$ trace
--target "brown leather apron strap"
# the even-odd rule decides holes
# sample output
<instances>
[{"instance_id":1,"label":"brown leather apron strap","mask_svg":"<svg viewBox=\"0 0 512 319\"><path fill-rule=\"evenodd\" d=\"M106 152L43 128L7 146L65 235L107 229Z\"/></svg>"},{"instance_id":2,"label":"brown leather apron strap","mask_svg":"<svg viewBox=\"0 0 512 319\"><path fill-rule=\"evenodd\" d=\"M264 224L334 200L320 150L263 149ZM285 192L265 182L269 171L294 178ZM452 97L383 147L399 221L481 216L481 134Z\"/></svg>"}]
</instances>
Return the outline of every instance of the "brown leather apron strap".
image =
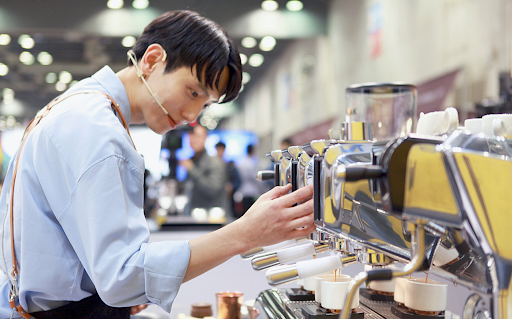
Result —
<instances>
[{"instance_id":1,"label":"brown leather apron strap","mask_svg":"<svg viewBox=\"0 0 512 319\"><path fill-rule=\"evenodd\" d=\"M16 162L12 178L10 192L10 206L9 204L10 216L11 242L11 251L13 268L11 274L13 278L13 284L16 285L18 273L18 263L16 258L14 242L14 216L13 212L14 194L14 188L17 172L21 152L25 144L27 137L34 128L49 112L53 106L74 95L81 94L102 94L110 100L111 106L119 116L124 127L126 129L134 148L135 146L131 137L128 126L122 113L119 108L119 105L106 93L99 91L79 91L63 97L62 95L57 97L44 107L29 124L26 129L23 136L21 145L18 151ZM27 319L34 318L19 305L16 306L15 300L17 296L17 288L12 287L9 298L9 303L12 309L18 312L22 317Z\"/></svg>"}]
</instances>

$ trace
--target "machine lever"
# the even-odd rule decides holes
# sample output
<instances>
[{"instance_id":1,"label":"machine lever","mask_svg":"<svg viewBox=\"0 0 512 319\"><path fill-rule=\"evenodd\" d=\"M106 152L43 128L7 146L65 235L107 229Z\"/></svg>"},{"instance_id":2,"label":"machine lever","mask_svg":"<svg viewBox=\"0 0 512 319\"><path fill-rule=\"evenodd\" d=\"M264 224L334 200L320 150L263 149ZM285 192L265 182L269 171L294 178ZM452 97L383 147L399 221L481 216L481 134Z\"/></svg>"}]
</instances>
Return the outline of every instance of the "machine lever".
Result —
<instances>
[{"instance_id":1,"label":"machine lever","mask_svg":"<svg viewBox=\"0 0 512 319\"><path fill-rule=\"evenodd\" d=\"M265 170L261 171L258 171L258 173L256 179L259 181L267 181L274 180L275 176L275 172L272 170Z\"/></svg>"},{"instance_id":2,"label":"machine lever","mask_svg":"<svg viewBox=\"0 0 512 319\"><path fill-rule=\"evenodd\" d=\"M363 179L369 179L382 177L386 175L386 170L382 167L378 165L352 165L348 166L344 165L339 165L336 170L336 178L346 181L357 181Z\"/></svg>"}]
</instances>

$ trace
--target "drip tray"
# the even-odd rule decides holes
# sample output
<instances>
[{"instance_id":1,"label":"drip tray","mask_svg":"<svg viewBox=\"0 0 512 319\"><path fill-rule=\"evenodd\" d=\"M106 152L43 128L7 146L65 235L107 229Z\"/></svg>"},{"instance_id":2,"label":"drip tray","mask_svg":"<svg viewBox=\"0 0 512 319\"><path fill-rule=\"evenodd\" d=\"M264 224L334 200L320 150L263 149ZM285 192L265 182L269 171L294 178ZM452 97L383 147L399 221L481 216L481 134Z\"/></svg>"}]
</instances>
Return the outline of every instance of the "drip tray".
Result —
<instances>
[{"instance_id":1,"label":"drip tray","mask_svg":"<svg viewBox=\"0 0 512 319\"><path fill-rule=\"evenodd\" d=\"M341 315L338 313L334 313L330 312L326 309L315 305L303 305L302 308L302 313L306 319L328 319L337 318ZM350 319L364 319L364 313L356 308L356 311L351 313Z\"/></svg>"},{"instance_id":2,"label":"drip tray","mask_svg":"<svg viewBox=\"0 0 512 319\"><path fill-rule=\"evenodd\" d=\"M315 299L315 295L306 291L306 290L299 288L289 288L285 289L287 295L290 301L314 301Z\"/></svg>"},{"instance_id":3,"label":"drip tray","mask_svg":"<svg viewBox=\"0 0 512 319\"><path fill-rule=\"evenodd\" d=\"M445 318L445 314L443 310L439 315L423 315L410 312L406 307L401 306L397 305L393 305L392 307L391 305L391 312L396 316L402 319L417 319L438 318Z\"/></svg>"}]
</instances>

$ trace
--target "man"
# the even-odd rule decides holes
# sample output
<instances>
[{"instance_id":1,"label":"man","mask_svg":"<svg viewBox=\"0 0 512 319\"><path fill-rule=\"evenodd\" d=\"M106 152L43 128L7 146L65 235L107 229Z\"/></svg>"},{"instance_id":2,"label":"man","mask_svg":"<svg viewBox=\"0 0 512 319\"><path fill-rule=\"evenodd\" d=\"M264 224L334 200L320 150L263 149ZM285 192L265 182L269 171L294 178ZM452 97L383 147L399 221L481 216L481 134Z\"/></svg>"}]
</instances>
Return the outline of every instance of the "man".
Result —
<instances>
[{"instance_id":1,"label":"man","mask_svg":"<svg viewBox=\"0 0 512 319\"><path fill-rule=\"evenodd\" d=\"M147 26L129 55L131 64L116 74L108 66L72 87L50 110L25 138L19 162L16 155L10 163L0 201L0 218L12 222L13 232L6 221L2 228L2 257L0 277L0 318L29 317L28 312L36 318L129 318L131 306L134 313L142 308L136 305L154 303L169 312L181 283L196 277L232 257L254 247L274 244L283 240L307 236L314 228L311 201L292 207L312 194L312 188L305 188L287 195L290 186L275 188L261 197L244 217L214 232L187 242L162 242L148 243L149 233L143 212L143 190L144 160L135 150L125 124L145 124L154 131L162 134L182 123L194 122L205 107L220 100L226 102L235 99L241 87L241 62L234 42L217 24L193 12L176 11L163 14ZM11 255L11 234L15 254ZM111 102L104 94L108 94L116 103Z\"/></svg>"},{"instance_id":2,"label":"man","mask_svg":"<svg viewBox=\"0 0 512 319\"><path fill-rule=\"evenodd\" d=\"M233 195L239 188L241 183L241 179L238 171L236 168L234 161L230 161L225 164L226 165L227 175L226 192L228 199L228 201L230 212L235 213L235 203L233 199ZM218 142L216 145L217 157L224 162L224 154L226 149L226 145L222 142Z\"/></svg>"},{"instance_id":3,"label":"man","mask_svg":"<svg viewBox=\"0 0 512 319\"><path fill-rule=\"evenodd\" d=\"M257 199L261 195L263 186L261 182L256 179L258 172L258 159L254 157L254 146L251 144L247 146L247 156L244 160L240 162L237 168L240 174L241 180L241 185L237 192L241 200L241 205L238 205L239 209L236 213L237 217L241 217L250 207Z\"/></svg>"},{"instance_id":4,"label":"man","mask_svg":"<svg viewBox=\"0 0 512 319\"><path fill-rule=\"evenodd\" d=\"M181 161L180 164L184 166L187 171L187 180L192 183L191 193L189 197L189 204L186 206L189 213L195 208L204 208L208 209L214 207L219 207L227 210L227 197L225 191L225 187L227 180L226 168L223 161L208 155L205 148L205 143L208 135L207 130L204 126L196 125L189 134L190 145L195 153L192 159Z\"/></svg>"}]
</instances>

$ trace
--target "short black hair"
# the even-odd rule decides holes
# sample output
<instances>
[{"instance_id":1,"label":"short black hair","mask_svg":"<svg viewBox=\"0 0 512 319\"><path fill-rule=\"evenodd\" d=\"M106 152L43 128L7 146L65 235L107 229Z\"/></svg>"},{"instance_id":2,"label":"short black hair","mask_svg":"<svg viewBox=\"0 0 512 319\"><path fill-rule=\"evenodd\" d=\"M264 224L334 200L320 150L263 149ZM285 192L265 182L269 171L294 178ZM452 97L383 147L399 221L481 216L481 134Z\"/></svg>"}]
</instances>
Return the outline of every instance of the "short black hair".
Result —
<instances>
[{"instance_id":1,"label":"short black hair","mask_svg":"<svg viewBox=\"0 0 512 319\"><path fill-rule=\"evenodd\" d=\"M214 146L217 148L219 148L220 147L225 149L226 147L225 143L221 142L219 142Z\"/></svg>"},{"instance_id":2,"label":"short black hair","mask_svg":"<svg viewBox=\"0 0 512 319\"><path fill-rule=\"evenodd\" d=\"M136 57L139 61L151 44L160 44L165 50L167 54L167 61L165 72L168 73L184 66L192 68L196 67L198 80L209 88L219 89L219 80L222 72L226 66L229 72L228 84L225 92L219 92L226 95L220 103L224 103L234 100L239 94L242 83L242 66L239 52L234 41L220 25L196 12L184 10L166 12L155 19L146 27L133 48ZM127 65L133 65L129 59Z\"/></svg>"},{"instance_id":3,"label":"short black hair","mask_svg":"<svg viewBox=\"0 0 512 319\"><path fill-rule=\"evenodd\" d=\"M251 144L250 143L247 147L247 154L251 155L252 153L253 155L254 146Z\"/></svg>"}]
</instances>

